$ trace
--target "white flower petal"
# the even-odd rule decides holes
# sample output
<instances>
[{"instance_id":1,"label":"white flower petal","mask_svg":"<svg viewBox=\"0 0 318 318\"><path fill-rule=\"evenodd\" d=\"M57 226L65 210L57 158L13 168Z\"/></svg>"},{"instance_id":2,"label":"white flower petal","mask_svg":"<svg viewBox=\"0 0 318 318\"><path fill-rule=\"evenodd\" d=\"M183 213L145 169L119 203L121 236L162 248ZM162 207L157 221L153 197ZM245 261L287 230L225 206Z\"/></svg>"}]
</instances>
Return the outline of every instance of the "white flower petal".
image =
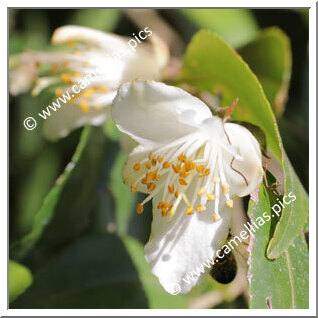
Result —
<instances>
[{"instance_id":1,"label":"white flower petal","mask_svg":"<svg viewBox=\"0 0 318 318\"><path fill-rule=\"evenodd\" d=\"M146 140L158 143L165 143L176 139L188 134L196 131L201 122L208 118L212 117L210 110L204 103L179 88L152 81L137 80L132 83L127 83L120 86L112 108L112 115L120 130L130 135L137 140L142 141Z\"/></svg>"},{"instance_id":2,"label":"white flower petal","mask_svg":"<svg viewBox=\"0 0 318 318\"><path fill-rule=\"evenodd\" d=\"M56 29L52 37L52 44L61 44L65 43L69 41L82 41L89 44L94 45L109 51L110 52L114 52L120 50L124 50L128 48L126 41L122 38L118 36L93 29L81 26L70 25L68 26L64 26Z\"/></svg>"},{"instance_id":3,"label":"white flower petal","mask_svg":"<svg viewBox=\"0 0 318 318\"><path fill-rule=\"evenodd\" d=\"M51 111L51 116L47 118L44 122L44 133L48 139L53 140L67 136L71 131L88 123L90 123L97 126L102 124L107 118L110 118L110 106L116 92L111 92L104 95L104 104L100 104L101 108L97 110L92 107L90 109L88 112L83 112L77 104L73 103L63 104L60 109L55 112Z\"/></svg>"},{"instance_id":4,"label":"white flower petal","mask_svg":"<svg viewBox=\"0 0 318 318\"><path fill-rule=\"evenodd\" d=\"M156 207L161 198L159 194L153 201L153 214L152 231L149 241L145 247L145 255L146 259L150 265L152 273L156 275L167 292L174 293L174 289L178 289L181 294L189 292L209 270L204 264L215 258L217 250L221 248L227 238L229 230L231 215L231 210L224 207L225 201L221 202L223 207L220 212L221 219L215 223L212 218L212 204L207 206L207 210L199 214L196 212L191 215L186 215L186 204L180 205L176 214L172 219L171 223L167 223L167 218L162 217L160 213ZM194 190L195 184L192 184L188 192L190 197Z\"/></svg>"},{"instance_id":5,"label":"white flower petal","mask_svg":"<svg viewBox=\"0 0 318 318\"><path fill-rule=\"evenodd\" d=\"M233 160L233 156L228 153L223 152L224 167L224 171L228 184L231 184L230 193L241 197L249 194L255 190L260 184L262 182L263 176L262 160L260 147L254 136L245 127L232 123L225 123L225 129L233 146L237 148L238 155L242 158L236 159L232 162L232 169L231 166L231 161Z\"/></svg>"}]
</instances>

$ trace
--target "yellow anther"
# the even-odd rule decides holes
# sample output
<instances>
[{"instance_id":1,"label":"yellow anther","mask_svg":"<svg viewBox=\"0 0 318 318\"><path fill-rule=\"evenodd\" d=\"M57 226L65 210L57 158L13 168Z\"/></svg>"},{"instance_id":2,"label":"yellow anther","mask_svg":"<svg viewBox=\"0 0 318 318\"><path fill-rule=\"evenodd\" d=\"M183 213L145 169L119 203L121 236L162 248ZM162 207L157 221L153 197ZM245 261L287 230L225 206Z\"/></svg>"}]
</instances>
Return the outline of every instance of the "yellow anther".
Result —
<instances>
[{"instance_id":1,"label":"yellow anther","mask_svg":"<svg viewBox=\"0 0 318 318\"><path fill-rule=\"evenodd\" d=\"M74 47L75 46L75 42L73 41L68 41L67 44L69 47Z\"/></svg>"},{"instance_id":2,"label":"yellow anther","mask_svg":"<svg viewBox=\"0 0 318 318\"><path fill-rule=\"evenodd\" d=\"M177 190L175 193L175 197L178 198L179 194Z\"/></svg>"},{"instance_id":3,"label":"yellow anther","mask_svg":"<svg viewBox=\"0 0 318 318\"><path fill-rule=\"evenodd\" d=\"M143 210L143 206L140 202L137 206L137 212L138 214L142 214L142 213L144 209Z\"/></svg>"},{"instance_id":4,"label":"yellow anther","mask_svg":"<svg viewBox=\"0 0 318 318\"><path fill-rule=\"evenodd\" d=\"M154 173L154 180L159 181L161 177L161 175L159 173L155 172Z\"/></svg>"},{"instance_id":5,"label":"yellow anther","mask_svg":"<svg viewBox=\"0 0 318 318\"><path fill-rule=\"evenodd\" d=\"M201 187L198 191L198 195L201 196L205 194L207 190L205 187Z\"/></svg>"},{"instance_id":6,"label":"yellow anther","mask_svg":"<svg viewBox=\"0 0 318 318\"><path fill-rule=\"evenodd\" d=\"M147 177L144 177L141 181L142 184L147 184L148 182L148 181Z\"/></svg>"},{"instance_id":7,"label":"yellow anther","mask_svg":"<svg viewBox=\"0 0 318 318\"><path fill-rule=\"evenodd\" d=\"M143 168L142 167L140 163L136 163L133 168L135 171L139 171Z\"/></svg>"},{"instance_id":8,"label":"yellow anther","mask_svg":"<svg viewBox=\"0 0 318 318\"><path fill-rule=\"evenodd\" d=\"M132 183L131 188L131 192L136 192L138 190L138 186L134 186Z\"/></svg>"},{"instance_id":9,"label":"yellow anther","mask_svg":"<svg viewBox=\"0 0 318 318\"><path fill-rule=\"evenodd\" d=\"M170 167L170 163L167 161L165 161L163 165L164 168L167 169Z\"/></svg>"},{"instance_id":10,"label":"yellow anther","mask_svg":"<svg viewBox=\"0 0 318 318\"><path fill-rule=\"evenodd\" d=\"M154 190L156 187L155 183L152 182L148 184L147 187L150 192Z\"/></svg>"},{"instance_id":11,"label":"yellow anther","mask_svg":"<svg viewBox=\"0 0 318 318\"><path fill-rule=\"evenodd\" d=\"M151 167L151 163L149 162L148 161L145 165L147 169L150 169Z\"/></svg>"},{"instance_id":12,"label":"yellow anther","mask_svg":"<svg viewBox=\"0 0 318 318\"><path fill-rule=\"evenodd\" d=\"M206 210L206 207L203 205L198 205L196 208L196 210L200 213Z\"/></svg>"},{"instance_id":13,"label":"yellow anther","mask_svg":"<svg viewBox=\"0 0 318 318\"><path fill-rule=\"evenodd\" d=\"M157 160L156 159L152 159L151 162L152 166L156 166L157 164Z\"/></svg>"},{"instance_id":14,"label":"yellow anther","mask_svg":"<svg viewBox=\"0 0 318 318\"><path fill-rule=\"evenodd\" d=\"M151 181L155 180L155 173L151 171L149 171L146 175L146 177L148 181L151 180Z\"/></svg>"},{"instance_id":15,"label":"yellow anther","mask_svg":"<svg viewBox=\"0 0 318 318\"><path fill-rule=\"evenodd\" d=\"M157 159L160 164L164 159L164 157L162 157L159 155L158 154Z\"/></svg>"},{"instance_id":16,"label":"yellow anther","mask_svg":"<svg viewBox=\"0 0 318 318\"><path fill-rule=\"evenodd\" d=\"M148 157L150 161L155 158L154 157L154 156L152 152L150 152L148 156Z\"/></svg>"},{"instance_id":17,"label":"yellow anther","mask_svg":"<svg viewBox=\"0 0 318 318\"><path fill-rule=\"evenodd\" d=\"M69 74L64 73L63 72L60 76L63 82L70 85L72 84L71 78Z\"/></svg>"},{"instance_id":18,"label":"yellow anther","mask_svg":"<svg viewBox=\"0 0 318 318\"><path fill-rule=\"evenodd\" d=\"M184 171L180 171L179 176L182 178L186 178L190 175Z\"/></svg>"},{"instance_id":19,"label":"yellow anther","mask_svg":"<svg viewBox=\"0 0 318 318\"><path fill-rule=\"evenodd\" d=\"M184 186L188 185L188 184L185 179L181 178L179 180L180 185Z\"/></svg>"},{"instance_id":20,"label":"yellow anther","mask_svg":"<svg viewBox=\"0 0 318 318\"><path fill-rule=\"evenodd\" d=\"M84 63L82 63L84 67L88 66L89 64L90 63L86 60L84 61L82 62Z\"/></svg>"},{"instance_id":21,"label":"yellow anther","mask_svg":"<svg viewBox=\"0 0 318 318\"><path fill-rule=\"evenodd\" d=\"M184 165L185 171L187 171L187 172L196 168L196 164L194 162L190 161L186 161Z\"/></svg>"},{"instance_id":22,"label":"yellow anther","mask_svg":"<svg viewBox=\"0 0 318 318\"><path fill-rule=\"evenodd\" d=\"M89 112L89 108L87 100L84 100L80 101L79 105L80 103L80 106L81 110L85 113Z\"/></svg>"},{"instance_id":23,"label":"yellow anther","mask_svg":"<svg viewBox=\"0 0 318 318\"><path fill-rule=\"evenodd\" d=\"M74 51L73 54L79 56L83 53L81 51L77 50L78 51Z\"/></svg>"},{"instance_id":24,"label":"yellow anther","mask_svg":"<svg viewBox=\"0 0 318 318\"><path fill-rule=\"evenodd\" d=\"M91 88L87 89L86 90L82 92L82 94L84 97L88 97L92 95L94 92L95 91Z\"/></svg>"},{"instance_id":25,"label":"yellow anther","mask_svg":"<svg viewBox=\"0 0 318 318\"><path fill-rule=\"evenodd\" d=\"M168 215L168 211L166 210L162 210L161 214L163 218L164 217L167 217Z\"/></svg>"},{"instance_id":26,"label":"yellow anther","mask_svg":"<svg viewBox=\"0 0 318 318\"><path fill-rule=\"evenodd\" d=\"M97 110L99 110L103 107L98 103L95 103L93 107Z\"/></svg>"},{"instance_id":27,"label":"yellow anther","mask_svg":"<svg viewBox=\"0 0 318 318\"><path fill-rule=\"evenodd\" d=\"M98 87L100 91L106 93L108 91L108 87L105 85L101 86Z\"/></svg>"},{"instance_id":28,"label":"yellow anther","mask_svg":"<svg viewBox=\"0 0 318 318\"><path fill-rule=\"evenodd\" d=\"M179 173L180 169L180 164L176 165L176 167L173 163L172 166L172 167L175 173Z\"/></svg>"},{"instance_id":29,"label":"yellow anther","mask_svg":"<svg viewBox=\"0 0 318 318\"><path fill-rule=\"evenodd\" d=\"M205 165L199 165L201 166L197 166L196 169L198 173L204 172L203 171L205 167L203 166Z\"/></svg>"},{"instance_id":30,"label":"yellow anther","mask_svg":"<svg viewBox=\"0 0 318 318\"><path fill-rule=\"evenodd\" d=\"M212 179L212 182L216 183L220 183L220 178L218 176L214 176Z\"/></svg>"},{"instance_id":31,"label":"yellow anther","mask_svg":"<svg viewBox=\"0 0 318 318\"><path fill-rule=\"evenodd\" d=\"M55 94L57 97L61 97L62 96L64 92L62 88L58 88L55 90Z\"/></svg>"},{"instance_id":32,"label":"yellow anther","mask_svg":"<svg viewBox=\"0 0 318 318\"><path fill-rule=\"evenodd\" d=\"M226 183L222 185L222 190L223 194L228 194L229 192L229 185Z\"/></svg>"},{"instance_id":33,"label":"yellow anther","mask_svg":"<svg viewBox=\"0 0 318 318\"><path fill-rule=\"evenodd\" d=\"M158 209L161 209L163 207L163 203L164 202L160 201L157 206Z\"/></svg>"},{"instance_id":34,"label":"yellow anther","mask_svg":"<svg viewBox=\"0 0 318 318\"><path fill-rule=\"evenodd\" d=\"M218 214L214 213L213 213L212 217L214 222L219 221L220 220L220 216Z\"/></svg>"},{"instance_id":35,"label":"yellow anther","mask_svg":"<svg viewBox=\"0 0 318 318\"><path fill-rule=\"evenodd\" d=\"M77 77L75 78L81 77L82 74L79 72L74 72L73 75L73 77Z\"/></svg>"},{"instance_id":36,"label":"yellow anther","mask_svg":"<svg viewBox=\"0 0 318 318\"><path fill-rule=\"evenodd\" d=\"M174 185L171 185L173 186L168 185L168 190L170 194L173 194L174 192Z\"/></svg>"},{"instance_id":37,"label":"yellow anther","mask_svg":"<svg viewBox=\"0 0 318 318\"><path fill-rule=\"evenodd\" d=\"M187 158L186 155L182 154L181 153L178 157L178 160L182 162L185 162Z\"/></svg>"},{"instance_id":38,"label":"yellow anther","mask_svg":"<svg viewBox=\"0 0 318 318\"><path fill-rule=\"evenodd\" d=\"M205 169L204 174L203 172L204 176L208 176L210 173L210 169Z\"/></svg>"},{"instance_id":39,"label":"yellow anther","mask_svg":"<svg viewBox=\"0 0 318 318\"><path fill-rule=\"evenodd\" d=\"M192 207L188 207L186 211L187 216L188 215L192 215L193 213L193 208Z\"/></svg>"},{"instance_id":40,"label":"yellow anther","mask_svg":"<svg viewBox=\"0 0 318 318\"><path fill-rule=\"evenodd\" d=\"M233 200L227 200L226 202L226 206L230 208L233 208Z\"/></svg>"},{"instance_id":41,"label":"yellow anther","mask_svg":"<svg viewBox=\"0 0 318 318\"><path fill-rule=\"evenodd\" d=\"M211 193L210 193L208 194L207 195L207 201L213 201L215 199L215 195Z\"/></svg>"}]
</instances>

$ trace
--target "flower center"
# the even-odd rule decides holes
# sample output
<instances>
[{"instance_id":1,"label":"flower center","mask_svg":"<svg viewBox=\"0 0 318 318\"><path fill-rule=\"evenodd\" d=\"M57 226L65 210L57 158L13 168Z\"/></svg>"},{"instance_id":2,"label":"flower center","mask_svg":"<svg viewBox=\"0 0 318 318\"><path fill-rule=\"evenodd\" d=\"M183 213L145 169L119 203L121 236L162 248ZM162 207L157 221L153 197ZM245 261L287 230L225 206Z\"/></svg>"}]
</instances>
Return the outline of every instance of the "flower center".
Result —
<instances>
[{"instance_id":1,"label":"flower center","mask_svg":"<svg viewBox=\"0 0 318 318\"><path fill-rule=\"evenodd\" d=\"M177 212L181 202L185 202L186 208L185 213L188 215L193 215L195 211L201 213L207 210L207 205L214 200L214 207L212 217L215 222L220 219L219 211L220 195L221 190L226 200L226 206L232 208L234 204L229 195L230 187L226 180L223 167L222 156L222 151L216 144L200 135L198 139L195 132L194 134L181 138L171 145L160 148L154 152L150 152L145 160L134 164L133 168L136 172L143 170L146 172L138 179L136 183L131 185L131 192L137 191L140 184L146 185L149 192L148 197L141 203L137 204L137 211L140 215L143 211L143 205L149 201L162 190L162 200L158 202L157 208L163 217L168 217L170 223L172 218Z\"/></svg>"}]
</instances>

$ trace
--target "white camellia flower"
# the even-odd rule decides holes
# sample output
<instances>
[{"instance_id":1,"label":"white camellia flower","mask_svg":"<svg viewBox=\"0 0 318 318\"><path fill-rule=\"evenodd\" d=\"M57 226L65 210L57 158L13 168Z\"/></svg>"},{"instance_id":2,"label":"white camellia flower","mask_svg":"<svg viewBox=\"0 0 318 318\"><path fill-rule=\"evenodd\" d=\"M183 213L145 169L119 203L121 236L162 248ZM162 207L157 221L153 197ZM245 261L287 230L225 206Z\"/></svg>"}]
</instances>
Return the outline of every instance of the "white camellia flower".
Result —
<instances>
[{"instance_id":1,"label":"white camellia flower","mask_svg":"<svg viewBox=\"0 0 318 318\"><path fill-rule=\"evenodd\" d=\"M98 125L102 124L110 115L110 106L116 94L118 86L123 83L138 78L159 80L162 72L168 61L169 51L165 44L148 29L148 33L150 44L142 42L132 49L128 44L129 38L119 36L80 26L65 26L57 29L52 36L52 43L56 45L67 44L71 49L57 52L25 52L20 57L20 67L10 73L10 92L14 95L27 90L35 80L36 84L32 91L33 95L37 95L45 88L51 85L64 84L56 89L56 96L61 98L66 91L70 92L71 98L66 104L60 103L61 107L56 111L51 111L51 116L44 121L44 130L47 136L52 139L66 136L72 130L87 123ZM51 68L42 76L36 79L37 71L42 66L47 66Z\"/></svg>"},{"instance_id":2,"label":"white camellia flower","mask_svg":"<svg viewBox=\"0 0 318 318\"><path fill-rule=\"evenodd\" d=\"M234 123L226 123L221 119L212 115L210 109L201 101L179 88L152 81L139 80L121 85L113 102L112 115L119 130L135 139L139 144L130 154L123 169L123 180L134 191L139 191L149 194L145 200L137 205L137 212L142 214L144 205L152 199L153 209L152 229L149 241L145 247L145 256L153 272L167 292L175 293L176 286L181 293L188 293L201 277L196 277L189 283L183 280L189 274L202 267L202 263L215 258L216 252L224 243L228 235L234 198L248 195L258 187L263 177L260 146L255 138L246 128Z\"/></svg>"}]
</instances>

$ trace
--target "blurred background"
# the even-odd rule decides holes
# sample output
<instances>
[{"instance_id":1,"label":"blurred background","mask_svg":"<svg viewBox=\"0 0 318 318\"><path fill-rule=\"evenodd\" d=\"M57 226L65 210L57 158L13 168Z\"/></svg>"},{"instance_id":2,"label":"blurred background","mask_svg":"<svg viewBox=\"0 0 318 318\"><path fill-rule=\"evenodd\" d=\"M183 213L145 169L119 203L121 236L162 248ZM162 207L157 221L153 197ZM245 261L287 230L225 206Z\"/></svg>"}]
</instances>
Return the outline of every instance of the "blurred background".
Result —
<instances>
[{"instance_id":1,"label":"blurred background","mask_svg":"<svg viewBox=\"0 0 318 318\"><path fill-rule=\"evenodd\" d=\"M42 132L41 121L35 131L27 131L23 126L23 120L47 106L53 98L52 91L48 90L35 98L28 93L9 97L9 218L10 258L26 266L32 273L32 286L9 305L13 308L247 308L246 287L242 288L238 282L222 285L211 280L197 287L187 296L173 296L166 294L152 275L143 257L143 245L149 237L151 218L151 207L140 217L135 212L136 197L122 183L120 175L126 156L119 146L119 135L112 122L108 122L99 128L86 127L78 129L65 138L52 142L46 140ZM287 103L278 103L275 111L286 151L304 187L308 189L308 10L264 10L227 9L181 10L54 9L19 10L9 9L9 42L10 64L19 53L32 50L47 51L51 50L50 38L54 30L61 26L71 24L86 26L122 35L129 36L146 26L159 35L170 47L172 59L176 64L181 63L184 52L193 35L200 29L210 29L218 34L244 56L244 50L258 35L265 28L276 26L285 32L290 40L290 48L288 52L292 57L292 71L290 81L286 80L284 94L288 96ZM74 170L58 179L76 151L80 155ZM27 285L21 273L21 288Z\"/></svg>"}]
</instances>

